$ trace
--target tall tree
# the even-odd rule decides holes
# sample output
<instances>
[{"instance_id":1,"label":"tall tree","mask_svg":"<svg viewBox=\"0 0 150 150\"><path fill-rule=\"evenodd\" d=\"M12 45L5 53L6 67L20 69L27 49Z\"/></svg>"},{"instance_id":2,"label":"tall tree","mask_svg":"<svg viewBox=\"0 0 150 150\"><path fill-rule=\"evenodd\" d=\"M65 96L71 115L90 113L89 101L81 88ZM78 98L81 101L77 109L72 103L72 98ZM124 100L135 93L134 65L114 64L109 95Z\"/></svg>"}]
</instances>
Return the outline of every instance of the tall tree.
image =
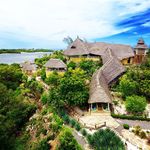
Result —
<instances>
[{"instance_id":1,"label":"tall tree","mask_svg":"<svg viewBox=\"0 0 150 150\"><path fill-rule=\"evenodd\" d=\"M63 40L63 42L64 42L69 45L72 43L73 43L73 39L69 36L67 38L66 36Z\"/></svg>"}]
</instances>

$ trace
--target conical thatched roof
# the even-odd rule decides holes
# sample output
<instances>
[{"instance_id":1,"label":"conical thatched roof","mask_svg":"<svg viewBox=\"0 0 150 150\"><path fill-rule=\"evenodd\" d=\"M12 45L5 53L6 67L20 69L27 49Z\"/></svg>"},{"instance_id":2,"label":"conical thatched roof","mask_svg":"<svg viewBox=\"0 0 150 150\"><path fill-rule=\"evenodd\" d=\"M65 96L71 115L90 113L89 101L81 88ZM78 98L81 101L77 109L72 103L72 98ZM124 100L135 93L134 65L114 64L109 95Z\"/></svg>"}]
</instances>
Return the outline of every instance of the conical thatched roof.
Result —
<instances>
[{"instance_id":1,"label":"conical thatched roof","mask_svg":"<svg viewBox=\"0 0 150 150\"><path fill-rule=\"evenodd\" d=\"M64 51L64 55L71 56L76 56L85 55L89 54L89 53L84 41L82 41L78 36L77 38L72 44L68 46L67 50Z\"/></svg>"},{"instance_id":2,"label":"conical thatched roof","mask_svg":"<svg viewBox=\"0 0 150 150\"><path fill-rule=\"evenodd\" d=\"M65 63L61 60L59 59L54 59L52 58L48 60L45 65L46 68L54 68L59 69L57 68L62 68L66 69L67 67Z\"/></svg>"}]
</instances>

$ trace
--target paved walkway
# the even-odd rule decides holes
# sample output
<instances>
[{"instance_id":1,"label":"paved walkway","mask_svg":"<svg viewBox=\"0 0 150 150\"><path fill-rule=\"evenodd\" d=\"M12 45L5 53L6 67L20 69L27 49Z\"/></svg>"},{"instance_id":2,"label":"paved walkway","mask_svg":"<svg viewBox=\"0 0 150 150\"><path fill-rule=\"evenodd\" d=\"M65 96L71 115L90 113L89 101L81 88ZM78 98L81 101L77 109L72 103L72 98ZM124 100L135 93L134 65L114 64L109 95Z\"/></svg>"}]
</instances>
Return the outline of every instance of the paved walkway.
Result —
<instances>
[{"instance_id":1,"label":"paved walkway","mask_svg":"<svg viewBox=\"0 0 150 150\"><path fill-rule=\"evenodd\" d=\"M147 145L147 140L146 139L142 139L134 134L135 133L128 131L130 130L124 130L126 129L122 130L122 134L125 140L126 138L127 142L126 141L129 150L140 150L138 149L145 150L150 150L150 146Z\"/></svg>"},{"instance_id":2,"label":"paved walkway","mask_svg":"<svg viewBox=\"0 0 150 150\"><path fill-rule=\"evenodd\" d=\"M103 126L107 125L105 126L112 128L110 127L115 128L116 128L120 125L119 124L116 120L115 122L115 119L110 116L110 113L93 113L90 115L81 116L79 119L79 122L85 126L86 127L92 128L94 127L95 129L95 125L98 126Z\"/></svg>"},{"instance_id":3,"label":"paved walkway","mask_svg":"<svg viewBox=\"0 0 150 150\"><path fill-rule=\"evenodd\" d=\"M129 124L129 126L138 126L138 124L141 128L150 130L150 120L149 122L147 121L143 121L133 120L119 119L115 119L118 123L123 125L124 124Z\"/></svg>"},{"instance_id":4,"label":"paved walkway","mask_svg":"<svg viewBox=\"0 0 150 150\"><path fill-rule=\"evenodd\" d=\"M88 144L84 138L81 134L74 130L72 134L73 134L73 135L77 141L81 146L84 150L91 150L88 145Z\"/></svg>"}]
</instances>

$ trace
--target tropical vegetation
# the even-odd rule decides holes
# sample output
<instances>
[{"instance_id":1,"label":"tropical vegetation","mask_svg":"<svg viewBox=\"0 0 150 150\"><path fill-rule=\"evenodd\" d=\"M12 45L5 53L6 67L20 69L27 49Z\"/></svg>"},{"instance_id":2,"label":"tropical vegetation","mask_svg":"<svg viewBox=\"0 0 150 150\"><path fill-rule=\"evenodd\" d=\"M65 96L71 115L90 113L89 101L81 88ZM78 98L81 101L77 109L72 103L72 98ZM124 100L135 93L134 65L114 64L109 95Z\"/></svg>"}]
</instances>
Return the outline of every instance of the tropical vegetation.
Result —
<instances>
[{"instance_id":1,"label":"tropical vegetation","mask_svg":"<svg viewBox=\"0 0 150 150\"><path fill-rule=\"evenodd\" d=\"M90 145L96 150L109 150L107 149L112 150L125 150L125 148L123 142L115 133L108 128L106 129L101 129L96 132L92 135L88 134L87 137L87 139Z\"/></svg>"}]
</instances>

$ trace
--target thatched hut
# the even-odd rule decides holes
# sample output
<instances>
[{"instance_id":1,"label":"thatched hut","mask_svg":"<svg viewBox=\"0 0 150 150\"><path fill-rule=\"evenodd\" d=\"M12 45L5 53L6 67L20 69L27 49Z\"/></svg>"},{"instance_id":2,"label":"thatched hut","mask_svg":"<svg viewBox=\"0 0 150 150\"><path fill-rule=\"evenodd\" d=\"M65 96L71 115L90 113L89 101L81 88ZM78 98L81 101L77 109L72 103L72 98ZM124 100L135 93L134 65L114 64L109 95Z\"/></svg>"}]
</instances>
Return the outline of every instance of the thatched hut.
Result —
<instances>
[{"instance_id":1,"label":"thatched hut","mask_svg":"<svg viewBox=\"0 0 150 150\"><path fill-rule=\"evenodd\" d=\"M20 66L23 72L27 74L27 75L31 75L35 73L37 69L37 65L32 62L23 62L25 63L21 63Z\"/></svg>"},{"instance_id":2,"label":"thatched hut","mask_svg":"<svg viewBox=\"0 0 150 150\"><path fill-rule=\"evenodd\" d=\"M93 75L90 85L90 91L89 95L90 95L88 102L90 107L90 110L104 110L104 109L109 111L110 110L110 106L112 102L111 94L110 94L107 82L106 81L101 69L100 69L96 71Z\"/></svg>"},{"instance_id":3,"label":"thatched hut","mask_svg":"<svg viewBox=\"0 0 150 150\"><path fill-rule=\"evenodd\" d=\"M52 58L48 60L45 65L46 69L46 75L48 76L51 72L56 71L59 73L63 73L67 70L67 66L66 65L63 61L59 59L54 59Z\"/></svg>"}]
</instances>

